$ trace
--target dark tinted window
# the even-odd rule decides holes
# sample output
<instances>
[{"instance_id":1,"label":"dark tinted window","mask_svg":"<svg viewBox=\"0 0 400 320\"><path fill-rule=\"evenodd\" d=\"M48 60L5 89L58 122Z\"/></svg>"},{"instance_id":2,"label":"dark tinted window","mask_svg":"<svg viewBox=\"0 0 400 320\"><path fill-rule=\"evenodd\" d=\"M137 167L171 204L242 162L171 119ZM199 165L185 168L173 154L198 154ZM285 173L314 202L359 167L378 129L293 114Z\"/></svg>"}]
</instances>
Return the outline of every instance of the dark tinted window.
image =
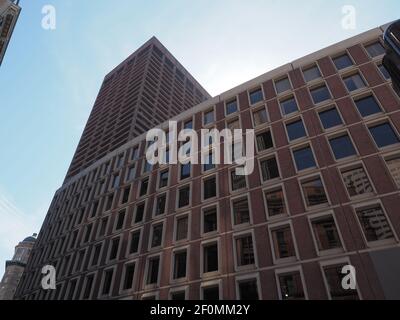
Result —
<instances>
[{"instance_id":1,"label":"dark tinted window","mask_svg":"<svg viewBox=\"0 0 400 320\"><path fill-rule=\"evenodd\" d=\"M353 63L347 54L344 54L344 55L334 58L333 61L335 65L338 70L341 70L353 65Z\"/></svg>"},{"instance_id":2,"label":"dark tinted window","mask_svg":"<svg viewBox=\"0 0 400 320\"><path fill-rule=\"evenodd\" d=\"M328 89L324 84L323 86L321 86L311 90L311 93L314 103L317 104L327 100L331 99L331 97L330 93Z\"/></svg>"},{"instance_id":3,"label":"dark tinted window","mask_svg":"<svg viewBox=\"0 0 400 320\"><path fill-rule=\"evenodd\" d=\"M298 107L296 101L294 97L290 97L292 98L286 99L280 102L282 113L285 115L287 115L298 111Z\"/></svg>"},{"instance_id":4,"label":"dark tinted window","mask_svg":"<svg viewBox=\"0 0 400 320\"><path fill-rule=\"evenodd\" d=\"M393 129L389 123L386 123L372 127L369 128L370 131L376 143L380 148L399 143L399 139Z\"/></svg>"},{"instance_id":5,"label":"dark tinted window","mask_svg":"<svg viewBox=\"0 0 400 320\"><path fill-rule=\"evenodd\" d=\"M373 96L369 96L356 100L355 103L357 107L357 108L362 116L364 117L381 112L381 110L377 102Z\"/></svg>"},{"instance_id":6,"label":"dark tinted window","mask_svg":"<svg viewBox=\"0 0 400 320\"><path fill-rule=\"evenodd\" d=\"M315 159L314 158L312 151L310 147L300 149L296 150L293 152L296 164L297 170L299 171L304 170L310 168L316 167Z\"/></svg>"},{"instance_id":7,"label":"dark tinted window","mask_svg":"<svg viewBox=\"0 0 400 320\"><path fill-rule=\"evenodd\" d=\"M288 136L290 141L298 139L306 136L306 133L303 122L302 120L298 120L298 121L290 123L286 125Z\"/></svg>"},{"instance_id":8,"label":"dark tinted window","mask_svg":"<svg viewBox=\"0 0 400 320\"><path fill-rule=\"evenodd\" d=\"M346 135L339 137L330 139L329 142L336 159L340 159L351 156L356 154L356 152L352 143L348 135Z\"/></svg>"},{"instance_id":9,"label":"dark tinted window","mask_svg":"<svg viewBox=\"0 0 400 320\"><path fill-rule=\"evenodd\" d=\"M378 41L378 42L373 43L365 47L368 53L371 58L377 57L377 56L385 54L385 49L382 44Z\"/></svg>"},{"instance_id":10,"label":"dark tinted window","mask_svg":"<svg viewBox=\"0 0 400 320\"><path fill-rule=\"evenodd\" d=\"M252 91L250 94L250 102L251 104L255 104L263 100L263 94L261 89L259 89Z\"/></svg>"},{"instance_id":11,"label":"dark tinted window","mask_svg":"<svg viewBox=\"0 0 400 320\"><path fill-rule=\"evenodd\" d=\"M327 129L343 124L340 116L336 108L333 108L328 110L320 112L319 115L321 122L324 128Z\"/></svg>"}]
</instances>

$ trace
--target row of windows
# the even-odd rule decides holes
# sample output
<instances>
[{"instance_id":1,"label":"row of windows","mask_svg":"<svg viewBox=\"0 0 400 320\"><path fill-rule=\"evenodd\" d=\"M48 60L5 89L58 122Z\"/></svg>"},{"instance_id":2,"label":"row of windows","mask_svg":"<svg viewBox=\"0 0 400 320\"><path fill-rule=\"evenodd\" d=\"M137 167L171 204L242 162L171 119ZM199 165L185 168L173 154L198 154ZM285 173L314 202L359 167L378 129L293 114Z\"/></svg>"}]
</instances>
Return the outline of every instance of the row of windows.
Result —
<instances>
[{"instance_id":1,"label":"row of windows","mask_svg":"<svg viewBox=\"0 0 400 320\"><path fill-rule=\"evenodd\" d=\"M354 93L367 87L367 81L361 76L359 72L353 72L350 74L343 76L343 81L347 89L350 93ZM321 84L314 86L310 89L310 95L315 105L319 105L332 99L332 95L326 84L322 83ZM296 99L293 95L289 95L280 99L279 101L281 114L283 117L291 115L296 112L299 112L299 108ZM268 116L265 110L261 109L259 110L253 111L253 125L257 126L268 122ZM203 125L206 126L213 124L216 119L214 110L211 109L203 113ZM237 100L236 99L226 103L226 115L228 116L237 112L238 110ZM261 89L259 89L252 94L256 94L261 98L255 102L251 105L258 105L258 103L264 101ZM390 78L386 70L382 64L378 66L386 80ZM358 100L365 100L364 96ZM355 101L358 109L360 109L357 102ZM360 112L363 117L367 116Z\"/></svg>"},{"instance_id":2,"label":"row of windows","mask_svg":"<svg viewBox=\"0 0 400 320\"><path fill-rule=\"evenodd\" d=\"M97 273L88 274L83 280L83 291L78 291L79 278L72 279L67 283L58 284L56 290L50 292L53 299L66 299L64 300L103 298L114 296L113 287L118 286L115 282L116 273L114 267L102 271L101 283L99 293L95 294L94 289ZM343 279L342 268L351 262L346 258L338 260L320 262L320 268L329 299L336 300L357 300L361 298L358 289L345 290L341 284ZM279 300L300 300L309 299L307 288L304 278L302 266L295 266L288 268L275 270L275 277ZM241 300L257 300L262 299L260 276L258 272L235 277L236 299ZM137 260L124 265L122 280L119 284L118 295L122 295L132 292L137 282ZM204 282L200 284L200 300L219 300L224 298L222 280L218 279ZM161 257L150 257L147 262L146 278L151 283L157 283L160 275L160 270ZM170 288L169 295L169 300L189 300L189 285L182 285ZM180 275L186 272L185 266L181 266L187 259L185 252L175 252L173 274ZM159 291L148 291L148 293L141 294L139 298L143 300L159 300ZM63 298L61 294L65 285L66 286Z\"/></svg>"},{"instance_id":3,"label":"row of windows","mask_svg":"<svg viewBox=\"0 0 400 320\"><path fill-rule=\"evenodd\" d=\"M386 245L397 241L392 225L381 203L377 202L353 205L354 212L365 240L368 246ZM344 243L333 212L310 214L308 219L311 232L318 255L337 254L345 251ZM111 239L108 251L104 252L104 242L100 242L94 245L88 263L89 269L98 266L101 261L111 262L119 260L119 257L134 257L142 253L143 243L143 227L130 231L126 254L121 252L122 241L120 235ZM272 222L268 227L270 242L272 246L274 263L284 263L296 261L300 258L291 221ZM253 245L253 235L251 231L244 231L234 236L235 263L237 270L245 266L257 265ZM286 216L288 212L283 187L264 190L264 196L267 206L267 214L270 219ZM235 198L231 200L231 206L232 224L234 228L238 227L249 226L253 221L248 195ZM356 196L371 193L373 190L362 168L356 168L352 170L344 170L343 173L349 192ZM217 205L210 205L202 209L201 222L201 233L203 237L212 237L220 233L220 213ZM317 177L303 183L303 190L308 200L310 206L323 206L328 201L321 180ZM207 273L219 271L218 262L218 256L219 247L218 240L207 240L204 245L202 258L203 264L202 273ZM173 239L175 244L187 243L190 237L190 213L175 215ZM165 234L165 220L155 222L151 225L147 250L150 252L162 250L164 244ZM63 258L64 269L60 271L60 276L66 276L81 271L87 251L85 248ZM125 211L121 211L116 218L114 230L119 230L123 228L126 216ZM105 228L108 224L108 218L103 218L100 222L99 235L104 236ZM84 232L84 242L88 242L91 233L93 229L92 225L86 225ZM75 248L76 234L69 241L70 248ZM137 210L144 210L137 207L136 214L144 215ZM180 252L185 249L175 249Z\"/></svg>"}]
</instances>

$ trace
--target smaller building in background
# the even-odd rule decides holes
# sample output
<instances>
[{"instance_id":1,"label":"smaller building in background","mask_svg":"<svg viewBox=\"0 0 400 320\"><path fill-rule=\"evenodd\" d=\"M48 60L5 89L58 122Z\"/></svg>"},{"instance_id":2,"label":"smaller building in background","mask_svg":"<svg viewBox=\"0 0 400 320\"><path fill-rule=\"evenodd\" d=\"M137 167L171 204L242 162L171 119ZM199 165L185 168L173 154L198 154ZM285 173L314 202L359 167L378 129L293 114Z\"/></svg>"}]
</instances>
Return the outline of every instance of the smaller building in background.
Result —
<instances>
[{"instance_id":1,"label":"smaller building in background","mask_svg":"<svg viewBox=\"0 0 400 320\"><path fill-rule=\"evenodd\" d=\"M32 249L36 239L37 234L33 234L33 236L27 237L15 247L15 251L14 255L12 259L6 262L6 268L5 273L0 284L0 300L12 300L14 296L15 292L25 268L27 262Z\"/></svg>"},{"instance_id":2,"label":"smaller building in background","mask_svg":"<svg viewBox=\"0 0 400 320\"><path fill-rule=\"evenodd\" d=\"M19 6L19 0L0 0L0 66L1 66L5 53L13 32L15 26L21 9Z\"/></svg>"}]
</instances>

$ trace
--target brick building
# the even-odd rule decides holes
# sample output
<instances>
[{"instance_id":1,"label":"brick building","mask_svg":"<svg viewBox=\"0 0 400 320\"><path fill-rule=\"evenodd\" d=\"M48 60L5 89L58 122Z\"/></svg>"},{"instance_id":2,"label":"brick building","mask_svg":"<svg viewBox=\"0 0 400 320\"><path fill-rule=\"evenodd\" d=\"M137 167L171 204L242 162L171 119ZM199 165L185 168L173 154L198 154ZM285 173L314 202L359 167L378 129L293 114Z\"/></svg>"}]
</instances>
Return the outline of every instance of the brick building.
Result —
<instances>
[{"instance_id":1,"label":"brick building","mask_svg":"<svg viewBox=\"0 0 400 320\"><path fill-rule=\"evenodd\" d=\"M390 79L381 64L384 51L382 44L383 27L374 29L292 62L197 105L173 118L184 128L231 128L256 129L256 170L247 177L236 176L230 165L183 165L149 166L145 160L145 134L135 137L69 177L55 195L17 293L20 299L387 299L400 298L400 281L397 275L400 265L399 235L400 231L399 198L400 176L400 102L392 88ZM46 264L53 264L57 270L57 291L40 290L40 268ZM341 268L349 263L356 268L357 289L343 290ZM166 121L161 128L169 127Z\"/></svg>"}]
</instances>

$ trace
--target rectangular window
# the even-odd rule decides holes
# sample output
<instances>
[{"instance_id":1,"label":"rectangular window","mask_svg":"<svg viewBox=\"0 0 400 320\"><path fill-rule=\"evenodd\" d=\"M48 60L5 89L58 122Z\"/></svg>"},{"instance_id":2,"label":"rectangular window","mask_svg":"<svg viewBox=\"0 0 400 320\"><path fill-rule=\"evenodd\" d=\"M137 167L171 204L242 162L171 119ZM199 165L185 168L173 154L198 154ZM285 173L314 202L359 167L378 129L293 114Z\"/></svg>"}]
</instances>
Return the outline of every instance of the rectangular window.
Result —
<instances>
[{"instance_id":1,"label":"rectangular window","mask_svg":"<svg viewBox=\"0 0 400 320\"><path fill-rule=\"evenodd\" d=\"M145 208L145 203L140 203L142 204L138 204L136 208L135 221L133 222L138 223L139 223L143 221Z\"/></svg>"},{"instance_id":2,"label":"rectangular window","mask_svg":"<svg viewBox=\"0 0 400 320\"><path fill-rule=\"evenodd\" d=\"M244 266L256 264L255 263L252 235L246 235L244 236L236 237L235 240L236 249L237 261L238 266Z\"/></svg>"},{"instance_id":3,"label":"rectangular window","mask_svg":"<svg viewBox=\"0 0 400 320\"><path fill-rule=\"evenodd\" d=\"M94 251L92 259L91 266L96 266L99 262L100 255L102 247L102 245L101 243L96 245L95 244Z\"/></svg>"},{"instance_id":4,"label":"rectangular window","mask_svg":"<svg viewBox=\"0 0 400 320\"><path fill-rule=\"evenodd\" d=\"M186 163L188 164L181 164L180 167L180 179L183 180L189 178L191 175L191 163Z\"/></svg>"},{"instance_id":5,"label":"rectangular window","mask_svg":"<svg viewBox=\"0 0 400 320\"><path fill-rule=\"evenodd\" d=\"M175 240L178 241L184 240L188 238L188 216L184 216L182 217L178 217L176 221L176 233Z\"/></svg>"},{"instance_id":6,"label":"rectangular window","mask_svg":"<svg viewBox=\"0 0 400 320\"><path fill-rule=\"evenodd\" d=\"M314 104L318 104L331 99L331 95L326 85L321 85L323 86L320 86L310 90L310 91Z\"/></svg>"},{"instance_id":7,"label":"rectangular window","mask_svg":"<svg viewBox=\"0 0 400 320\"><path fill-rule=\"evenodd\" d=\"M215 286L203 287L202 290L203 296L203 300L214 301L216 301L220 299L219 294L219 286L217 285Z\"/></svg>"},{"instance_id":8,"label":"rectangular window","mask_svg":"<svg viewBox=\"0 0 400 320\"><path fill-rule=\"evenodd\" d=\"M142 160L144 161L144 164L143 173L148 173L152 170L152 166L147 160L147 159Z\"/></svg>"},{"instance_id":9,"label":"rectangular window","mask_svg":"<svg viewBox=\"0 0 400 320\"><path fill-rule=\"evenodd\" d=\"M153 257L148 260L148 266L146 283L147 285L156 284L157 284L158 280L159 268L160 261L160 257Z\"/></svg>"},{"instance_id":10,"label":"rectangular window","mask_svg":"<svg viewBox=\"0 0 400 320\"><path fill-rule=\"evenodd\" d=\"M361 89L365 87L366 85L364 81L361 76L358 73L356 74L342 78L349 92L355 91Z\"/></svg>"},{"instance_id":11,"label":"rectangular window","mask_svg":"<svg viewBox=\"0 0 400 320\"><path fill-rule=\"evenodd\" d=\"M151 248L153 248L158 247L162 245L163 231L163 223L159 223L161 224L154 225L153 228L151 244Z\"/></svg>"},{"instance_id":12,"label":"rectangular window","mask_svg":"<svg viewBox=\"0 0 400 320\"><path fill-rule=\"evenodd\" d=\"M121 210L123 211L120 211L118 215L117 222L115 229L117 230L121 230L123 228L125 220L125 210Z\"/></svg>"},{"instance_id":13,"label":"rectangular window","mask_svg":"<svg viewBox=\"0 0 400 320\"><path fill-rule=\"evenodd\" d=\"M185 122L184 125L184 129L193 129L193 121L191 120L189 120Z\"/></svg>"},{"instance_id":14,"label":"rectangular window","mask_svg":"<svg viewBox=\"0 0 400 320\"><path fill-rule=\"evenodd\" d=\"M124 187L122 199L122 204L124 204L128 202L129 201L130 191L130 186L125 188Z\"/></svg>"},{"instance_id":15,"label":"rectangular window","mask_svg":"<svg viewBox=\"0 0 400 320\"><path fill-rule=\"evenodd\" d=\"M90 298L91 293L94 281L94 275L89 275L86 279L86 284L83 296L84 301L85 300Z\"/></svg>"},{"instance_id":16,"label":"rectangular window","mask_svg":"<svg viewBox=\"0 0 400 320\"><path fill-rule=\"evenodd\" d=\"M337 70L341 70L349 67L353 65L353 63L349 56L346 54L344 54L335 58L333 58L333 61L337 69Z\"/></svg>"},{"instance_id":17,"label":"rectangular window","mask_svg":"<svg viewBox=\"0 0 400 320\"><path fill-rule=\"evenodd\" d=\"M131 156L131 160L134 161L138 160L139 156L139 151L138 147L134 147L132 150Z\"/></svg>"},{"instance_id":18,"label":"rectangular window","mask_svg":"<svg viewBox=\"0 0 400 320\"><path fill-rule=\"evenodd\" d=\"M395 156L386 160L387 165L389 169L390 173L396 184L399 189L400 187L400 156Z\"/></svg>"},{"instance_id":19,"label":"rectangular window","mask_svg":"<svg viewBox=\"0 0 400 320\"><path fill-rule=\"evenodd\" d=\"M139 196L141 197L146 195L148 191L149 179L150 178L147 178L141 181L140 193Z\"/></svg>"},{"instance_id":20,"label":"rectangular window","mask_svg":"<svg viewBox=\"0 0 400 320\"><path fill-rule=\"evenodd\" d=\"M301 119L297 120L297 121L286 124L286 128L290 142L307 136L303 122Z\"/></svg>"},{"instance_id":21,"label":"rectangular window","mask_svg":"<svg viewBox=\"0 0 400 320\"><path fill-rule=\"evenodd\" d=\"M372 242L380 241L394 238L394 235L382 207L379 204L368 208L364 208L356 210L358 218L367 241Z\"/></svg>"},{"instance_id":22,"label":"rectangular window","mask_svg":"<svg viewBox=\"0 0 400 320\"><path fill-rule=\"evenodd\" d=\"M344 182L350 197L366 194L372 193L373 189L369 179L363 167L359 166L351 169L346 169L341 172L342 176Z\"/></svg>"},{"instance_id":23,"label":"rectangular window","mask_svg":"<svg viewBox=\"0 0 400 320\"><path fill-rule=\"evenodd\" d=\"M327 203L328 203L328 201L323 184L321 179L320 177L309 180L307 180L301 183L302 189L305 197L306 203L307 206L310 207L320 205Z\"/></svg>"},{"instance_id":24,"label":"rectangular window","mask_svg":"<svg viewBox=\"0 0 400 320\"><path fill-rule=\"evenodd\" d=\"M107 211L111 210L113 202L114 194L109 194L111 195L108 195L106 202L105 212L106 211Z\"/></svg>"},{"instance_id":25,"label":"rectangular window","mask_svg":"<svg viewBox=\"0 0 400 320\"><path fill-rule=\"evenodd\" d=\"M390 74L389 73L383 64L379 64L378 67L381 73L384 78L384 79L389 81L391 78Z\"/></svg>"},{"instance_id":26,"label":"rectangular window","mask_svg":"<svg viewBox=\"0 0 400 320\"><path fill-rule=\"evenodd\" d=\"M181 208L189 205L190 201L190 187L189 185L179 189L178 196L178 207Z\"/></svg>"},{"instance_id":27,"label":"rectangular window","mask_svg":"<svg viewBox=\"0 0 400 320\"><path fill-rule=\"evenodd\" d=\"M295 150L293 153L296 165L297 170L300 171L305 170L310 168L314 168L316 167L316 163L311 149L309 146L303 148Z\"/></svg>"},{"instance_id":28,"label":"rectangular window","mask_svg":"<svg viewBox=\"0 0 400 320\"><path fill-rule=\"evenodd\" d=\"M120 155L119 155L116 162L116 166L117 168L121 168L122 167L124 163L123 164L124 160L124 155L122 154Z\"/></svg>"},{"instance_id":29,"label":"rectangular window","mask_svg":"<svg viewBox=\"0 0 400 320\"><path fill-rule=\"evenodd\" d=\"M166 194L162 194L162 195L157 196L156 200L155 215L158 216L164 214L165 214L166 210Z\"/></svg>"},{"instance_id":30,"label":"rectangular window","mask_svg":"<svg viewBox=\"0 0 400 320\"><path fill-rule=\"evenodd\" d=\"M211 152L207 154L204 160L205 160L203 166L203 171L207 171L212 170L215 168L215 163L214 159L213 152Z\"/></svg>"},{"instance_id":31,"label":"rectangular window","mask_svg":"<svg viewBox=\"0 0 400 320\"><path fill-rule=\"evenodd\" d=\"M247 185L245 176L243 175L236 175L236 173L234 169L232 172L231 170L231 185L232 191L240 190L241 189L246 188Z\"/></svg>"},{"instance_id":32,"label":"rectangular window","mask_svg":"<svg viewBox=\"0 0 400 320\"><path fill-rule=\"evenodd\" d=\"M113 275L113 269L109 269L111 270L106 270L104 273L104 279L102 291L102 295L106 295L110 294L111 287Z\"/></svg>"},{"instance_id":33,"label":"rectangular window","mask_svg":"<svg viewBox=\"0 0 400 320\"><path fill-rule=\"evenodd\" d=\"M369 126L369 130L374 139L375 142L379 148L381 148L399 143L399 139L394 131L392 127L389 123L384 123L382 124L370 127Z\"/></svg>"},{"instance_id":34,"label":"rectangular window","mask_svg":"<svg viewBox=\"0 0 400 320\"><path fill-rule=\"evenodd\" d=\"M99 231L99 237L101 237L105 235L107 230L106 230L108 223L108 217L101 219L101 223Z\"/></svg>"},{"instance_id":35,"label":"rectangular window","mask_svg":"<svg viewBox=\"0 0 400 320\"><path fill-rule=\"evenodd\" d=\"M367 51L369 56L372 58L385 54L385 49L382 44L378 41L369 45L365 46L366 51Z\"/></svg>"},{"instance_id":36,"label":"rectangular window","mask_svg":"<svg viewBox=\"0 0 400 320\"><path fill-rule=\"evenodd\" d=\"M204 210L203 213L203 231L205 234L208 233L213 232L218 230L217 220L218 222L217 215L217 210L214 206L213 208L209 208Z\"/></svg>"},{"instance_id":37,"label":"rectangular window","mask_svg":"<svg viewBox=\"0 0 400 320\"><path fill-rule=\"evenodd\" d=\"M258 290L257 279L247 279L249 280L244 280L238 281L239 300L259 300L259 295Z\"/></svg>"},{"instance_id":38,"label":"rectangular window","mask_svg":"<svg viewBox=\"0 0 400 320\"><path fill-rule=\"evenodd\" d=\"M232 202L233 213L234 219L234 223L235 225L239 225L247 223L250 223L250 212L249 208L248 199L247 197L245 198L234 200Z\"/></svg>"},{"instance_id":39,"label":"rectangular window","mask_svg":"<svg viewBox=\"0 0 400 320\"><path fill-rule=\"evenodd\" d=\"M359 299L358 295L357 290L350 289L346 289L342 286L342 282L345 275L341 273L344 265L336 265L334 266L326 266L322 268L324 272L330 294L332 300L357 300Z\"/></svg>"},{"instance_id":40,"label":"rectangular window","mask_svg":"<svg viewBox=\"0 0 400 320\"><path fill-rule=\"evenodd\" d=\"M123 284L123 290L129 290L133 288L133 284L135 269L135 264L130 264L125 266L125 276Z\"/></svg>"},{"instance_id":41,"label":"rectangular window","mask_svg":"<svg viewBox=\"0 0 400 320\"><path fill-rule=\"evenodd\" d=\"M205 200L216 197L216 191L217 187L216 184L216 177L212 177L203 180L203 194L204 200Z\"/></svg>"},{"instance_id":42,"label":"rectangular window","mask_svg":"<svg viewBox=\"0 0 400 320\"><path fill-rule=\"evenodd\" d=\"M120 238L114 238L111 242L111 248L109 258L110 261L113 260L117 259L118 252L120 240Z\"/></svg>"},{"instance_id":43,"label":"rectangular window","mask_svg":"<svg viewBox=\"0 0 400 320\"><path fill-rule=\"evenodd\" d=\"M142 231L138 230L133 232L132 231L131 236L129 250L129 254L135 254L139 252L139 244L140 240L141 232Z\"/></svg>"},{"instance_id":44,"label":"rectangular window","mask_svg":"<svg viewBox=\"0 0 400 320\"><path fill-rule=\"evenodd\" d=\"M129 167L127 175L127 181L132 181L135 177L135 167L134 165L130 167Z\"/></svg>"},{"instance_id":45,"label":"rectangular window","mask_svg":"<svg viewBox=\"0 0 400 320\"><path fill-rule=\"evenodd\" d=\"M287 91L291 89L291 85L289 79L286 77L277 81L275 81L275 85L277 94L280 94Z\"/></svg>"},{"instance_id":46,"label":"rectangular window","mask_svg":"<svg viewBox=\"0 0 400 320\"><path fill-rule=\"evenodd\" d=\"M213 123L215 121L214 116L214 110L210 110L210 111L204 113L204 125L207 125Z\"/></svg>"},{"instance_id":47,"label":"rectangular window","mask_svg":"<svg viewBox=\"0 0 400 320\"><path fill-rule=\"evenodd\" d=\"M381 112L381 109L373 95L365 97L355 100L355 102L356 106L362 117L366 117Z\"/></svg>"},{"instance_id":48,"label":"rectangular window","mask_svg":"<svg viewBox=\"0 0 400 320\"><path fill-rule=\"evenodd\" d=\"M274 147L272 139L272 136L270 131L266 131L256 135L256 139L258 151L262 151L273 148Z\"/></svg>"},{"instance_id":49,"label":"rectangular window","mask_svg":"<svg viewBox=\"0 0 400 320\"><path fill-rule=\"evenodd\" d=\"M278 275L280 289L282 300L304 300L305 296L300 272L296 272L286 273Z\"/></svg>"},{"instance_id":50,"label":"rectangular window","mask_svg":"<svg viewBox=\"0 0 400 320\"><path fill-rule=\"evenodd\" d=\"M203 273L208 273L218 271L218 246L217 242L212 244L208 244L203 246Z\"/></svg>"},{"instance_id":51,"label":"rectangular window","mask_svg":"<svg viewBox=\"0 0 400 320\"><path fill-rule=\"evenodd\" d=\"M321 74L319 70L318 66L315 65L311 67L303 70L303 73L305 81L308 82L315 80L319 78L321 78Z\"/></svg>"},{"instance_id":52,"label":"rectangular window","mask_svg":"<svg viewBox=\"0 0 400 320\"><path fill-rule=\"evenodd\" d=\"M235 98L234 100L230 100L232 101L226 103L226 115L229 115L237 112L238 110L237 101Z\"/></svg>"},{"instance_id":53,"label":"rectangular window","mask_svg":"<svg viewBox=\"0 0 400 320\"><path fill-rule=\"evenodd\" d=\"M120 181L120 177L119 175L115 175L113 178L113 188L115 189L119 187Z\"/></svg>"},{"instance_id":54,"label":"rectangular window","mask_svg":"<svg viewBox=\"0 0 400 320\"><path fill-rule=\"evenodd\" d=\"M342 136L329 139L329 143L334 154L336 160L338 160L352 156L356 155L356 152L352 142L349 137L346 133L346 135L342 135Z\"/></svg>"},{"instance_id":55,"label":"rectangular window","mask_svg":"<svg viewBox=\"0 0 400 320\"><path fill-rule=\"evenodd\" d=\"M276 259L283 259L296 256L293 239L290 226L285 226L274 229L271 231L272 235L274 250Z\"/></svg>"},{"instance_id":56,"label":"rectangular window","mask_svg":"<svg viewBox=\"0 0 400 320\"><path fill-rule=\"evenodd\" d=\"M171 292L170 297L171 295L171 300L176 301L184 301L186 299L186 295L185 291L178 291L174 292Z\"/></svg>"},{"instance_id":57,"label":"rectangular window","mask_svg":"<svg viewBox=\"0 0 400 320\"><path fill-rule=\"evenodd\" d=\"M339 113L335 107L333 107L333 108L319 112L319 116L324 129L329 129L343 124L342 120L339 114Z\"/></svg>"},{"instance_id":58,"label":"rectangular window","mask_svg":"<svg viewBox=\"0 0 400 320\"><path fill-rule=\"evenodd\" d=\"M264 100L263 94L261 88L254 90L250 92L250 104L253 105L263 100Z\"/></svg>"},{"instance_id":59,"label":"rectangular window","mask_svg":"<svg viewBox=\"0 0 400 320\"><path fill-rule=\"evenodd\" d=\"M100 201L95 201L93 204L91 215L91 218L95 217L97 213L99 202Z\"/></svg>"},{"instance_id":60,"label":"rectangular window","mask_svg":"<svg viewBox=\"0 0 400 320\"><path fill-rule=\"evenodd\" d=\"M334 218L330 215L326 216L315 218L311 220L312 227L319 251L324 251L338 248L342 248L341 242Z\"/></svg>"},{"instance_id":61,"label":"rectangular window","mask_svg":"<svg viewBox=\"0 0 400 320\"><path fill-rule=\"evenodd\" d=\"M264 106L262 109L257 110L253 112L253 116L254 124L255 126L259 126L263 124L268 122L268 117L267 112Z\"/></svg>"},{"instance_id":62,"label":"rectangular window","mask_svg":"<svg viewBox=\"0 0 400 320\"><path fill-rule=\"evenodd\" d=\"M269 191L265 191L265 196L268 214L269 217L271 217L288 214L287 213L287 211L284 198L284 194L282 188L277 189Z\"/></svg>"},{"instance_id":63,"label":"rectangular window","mask_svg":"<svg viewBox=\"0 0 400 320\"><path fill-rule=\"evenodd\" d=\"M187 251L185 250L183 251L182 251L174 253L174 265L173 278L176 279L185 278L186 276L187 255Z\"/></svg>"},{"instance_id":64,"label":"rectangular window","mask_svg":"<svg viewBox=\"0 0 400 320\"><path fill-rule=\"evenodd\" d=\"M168 186L169 171L167 170L160 172L159 187L159 188L163 188Z\"/></svg>"},{"instance_id":65,"label":"rectangular window","mask_svg":"<svg viewBox=\"0 0 400 320\"><path fill-rule=\"evenodd\" d=\"M298 111L298 108L297 103L294 97L290 97L290 98L280 101L281 110L283 115L288 115Z\"/></svg>"},{"instance_id":66,"label":"rectangular window","mask_svg":"<svg viewBox=\"0 0 400 320\"><path fill-rule=\"evenodd\" d=\"M90 224L86 226L86 231L85 235L84 242L85 243L89 242L91 234L92 228L92 224Z\"/></svg>"},{"instance_id":67,"label":"rectangular window","mask_svg":"<svg viewBox=\"0 0 400 320\"><path fill-rule=\"evenodd\" d=\"M275 179L280 177L278 166L275 156L267 159L260 161L260 165L262 174L262 178L264 182L266 181Z\"/></svg>"}]
</instances>

